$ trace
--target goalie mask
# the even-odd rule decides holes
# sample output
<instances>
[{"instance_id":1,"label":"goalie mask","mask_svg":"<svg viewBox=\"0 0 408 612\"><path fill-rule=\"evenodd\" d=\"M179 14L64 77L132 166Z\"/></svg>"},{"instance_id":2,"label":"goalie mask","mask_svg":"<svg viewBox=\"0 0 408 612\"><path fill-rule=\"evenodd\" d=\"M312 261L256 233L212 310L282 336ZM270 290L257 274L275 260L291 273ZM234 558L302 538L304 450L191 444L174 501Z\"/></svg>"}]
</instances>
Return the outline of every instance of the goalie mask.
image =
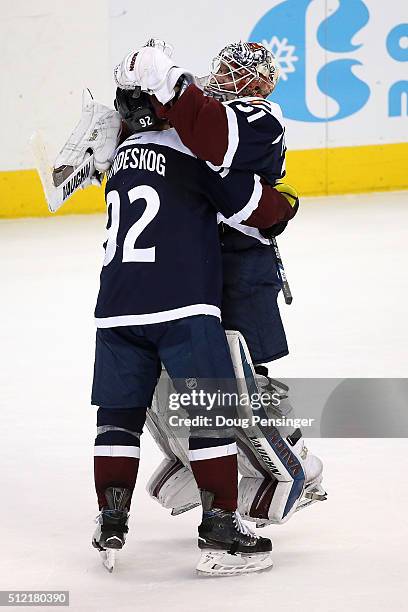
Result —
<instances>
[{"instance_id":1,"label":"goalie mask","mask_svg":"<svg viewBox=\"0 0 408 612\"><path fill-rule=\"evenodd\" d=\"M116 97L114 103L115 108L123 119L131 133L149 131L162 128L166 121L157 117L150 95L141 91L140 86L134 89L128 90L117 88L116 93Z\"/></svg>"},{"instance_id":2,"label":"goalie mask","mask_svg":"<svg viewBox=\"0 0 408 612\"><path fill-rule=\"evenodd\" d=\"M260 97L267 98L276 86L279 76L279 71L274 54L261 44L250 42L240 42L227 45L213 60L209 77L206 87L208 91L217 94L228 94L233 97Z\"/></svg>"}]
</instances>

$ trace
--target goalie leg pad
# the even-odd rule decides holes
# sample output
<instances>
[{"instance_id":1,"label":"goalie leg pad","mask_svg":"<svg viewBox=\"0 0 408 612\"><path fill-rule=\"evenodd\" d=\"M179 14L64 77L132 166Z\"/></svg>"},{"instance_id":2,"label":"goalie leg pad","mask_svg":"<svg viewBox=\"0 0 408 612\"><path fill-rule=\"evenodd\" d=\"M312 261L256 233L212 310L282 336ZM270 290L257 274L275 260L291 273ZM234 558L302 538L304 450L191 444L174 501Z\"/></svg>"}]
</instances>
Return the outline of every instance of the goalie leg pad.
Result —
<instances>
[{"instance_id":1,"label":"goalie leg pad","mask_svg":"<svg viewBox=\"0 0 408 612\"><path fill-rule=\"evenodd\" d=\"M280 524L287 521L287 517L280 518L277 512L277 505L285 492L277 479L271 474L256 468L254 455L252 449L244 443L242 435L239 441L239 465L242 476L239 485L238 507L241 514L246 520L255 521L259 527L269 524ZM303 437L296 443L299 456L306 455L304 462L305 482L303 493L296 503L294 511L297 511L308 506L317 501L324 501L327 497L321 484L322 480L323 465L319 458L309 453L304 445Z\"/></svg>"},{"instance_id":2,"label":"goalie leg pad","mask_svg":"<svg viewBox=\"0 0 408 612\"><path fill-rule=\"evenodd\" d=\"M303 493L306 479L302 460L295 447L286 439L282 438L278 430L272 426L264 427L258 423L246 428L241 428L240 433L263 467L277 482L273 497L273 502L269 510L271 521L280 523L288 519L295 510L298 501ZM254 415L250 399L259 393L254 369L246 342L241 334L235 331L226 332L238 385L239 396L248 398L247 402L240 402L238 412L240 419L248 419L251 424ZM262 405L257 412L261 418L269 419Z\"/></svg>"},{"instance_id":3,"label":"goalie leg pad","mask_svg":"<svg viewBox=\"0 0 408 612\"><path fill-rule=\"evenodd\" d=\"M154 439L162 449L164 454L170 457L177 457L184 465L189 466L189 438L190 432L188 427L184 425L178 426L171 426L169 422L169 397L175 390L172 382L166 371L163 369L159 383L156 388L151 408L148 412L147 426ZM179 410L180 417L188 417L187 412L183 410ZM163 445L167 446L167 450L163 450Z\"/></svg>"},{"instance_id":4,"label":"goalie leg pad","mask_svg":"<svg viewBox=\"0 0 408 612\"><path fill-rule=\"evenodd\" d=\"M259 523L283 523L297 510L321 499L325 499L325 493L321 486L322 474L322 465L319 459L307 452L300 431L294 432L287 441L275 428L236 429L239 470L243 476L239 489L239 509L244 518L255 520ZM188 509L199 503L198 491L189 467L188 454L188 430L175 437L169 426L166 418L168 395L171 391L171 380L167 389L162 385L149 412L154 422L148 417L146 422L150 431L170 461L166 466L164 461L161 466L162 475L159 468L149 482L148 488L150 495L166 470L175 471L163 479L163 488L159 487L154 497L166 507L173 508L173 513L177 513L180 508ZM257 383L259 377L255 374L245 341L239 332L228 331L227 335L239 387L239 393L249 393L259 391ZM240 416L248 418L253 415L252 406L243 406ZM280 394L285 401L287 389L282 387ZM288 406L280 404L284 414L288 413ZM282 416L281 412L277 410L276 417ZM182 472L183 464L186 470ZM176 470L177 459L179 463Z\"/></svg>"},{"instance_id":5,"label":"goalie leg pad","mask_svg":"<svg viewBox=\"0 0 408 612\"><path fill-rule=\"evenodd\" d=\"M258 527L264 526L270 524L281 524L286 522L287 518L280 520L275 518L276 514L274 507L276 500L275 495L281 494L276 492L278 485L277 481L269 477L265 478L242 477L239 484L238 508L240 513L245 520L256 522ZM318 501L323 501L327 499L327 495L321 484L321 478L319 482L307 483L301 496L298 501L294 510L296 512Z\"/></svg>"},{"instance_id":6,"label":"goalie leg pad","mask_svg":"<svg viewBox=\"0 0 408 612\"><path fill-rule=\"evenodd\" d=\"M146 424L151 435L165 456L163 460L149 480L146 487L149 494L164 507L172 510L172 514L176 515L196 507L200 502L199 492L189 464L188 455L188 429L181 430L176 433L169 425L167 416L168 404L168 397L174 390L170 379L164 370L161 375L160 384L156 389L151 409L147 412Z\"/></svg>"},{"instance_id":7,"label":"goalie leg pad","mask_svg":"<svg viewBox=\"0 0 408 612\"><path fill-rule=\"evenodd\" d=\"M173 460L165 458L148 481L147 488L148 493L164 507L172 509L172 515L179 514L192 508L200 504L200 495L192 472L187 468L178 460Z\"/></svg>"}]
</instances>

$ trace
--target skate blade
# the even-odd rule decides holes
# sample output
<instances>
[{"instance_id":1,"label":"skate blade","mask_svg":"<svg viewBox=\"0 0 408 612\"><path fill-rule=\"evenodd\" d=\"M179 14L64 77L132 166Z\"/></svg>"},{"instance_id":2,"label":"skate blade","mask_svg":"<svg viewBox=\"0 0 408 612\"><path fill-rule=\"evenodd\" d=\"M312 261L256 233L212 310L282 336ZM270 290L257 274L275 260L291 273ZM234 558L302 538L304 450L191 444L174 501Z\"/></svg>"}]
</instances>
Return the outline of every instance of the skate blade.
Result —
<instances>
[{"instance_id":1,"label":"skate blade","mask_svg":"<svg viewBox=\"0 0 408 612\"><path fill-rule=\"evenodd\" d=\"M112 549L106 549L99 552L102 560L103 565L107 570L110 573L112 573L115 567L116 559L116 550Z\"/></svg>"},{"instance_id":2,"label":"skate blade","mask_svg":"<svg viewBox=\"0 0 408 612\"><path fill-rule=\"evenodd\" d=\"M172 517L173 516L177 516L181 514L197 507L201 504L197 502L198 503L191 503L177 508L173 508L171 512Z\"/></svg>"},{"instance_id":3,"label":"skate blade","mask_svg":"<svg viewBox=\"0 0 408 612\"><path fill-rule=\"evenodd\" d=\"M204 576L230 576L246 574L265 571L271 568L273 564L271 552L248 554L231 554L226 551L217 551L207 550L202 552L201 557L196 567L197 574Z\"/></svg>"}]
</instances>

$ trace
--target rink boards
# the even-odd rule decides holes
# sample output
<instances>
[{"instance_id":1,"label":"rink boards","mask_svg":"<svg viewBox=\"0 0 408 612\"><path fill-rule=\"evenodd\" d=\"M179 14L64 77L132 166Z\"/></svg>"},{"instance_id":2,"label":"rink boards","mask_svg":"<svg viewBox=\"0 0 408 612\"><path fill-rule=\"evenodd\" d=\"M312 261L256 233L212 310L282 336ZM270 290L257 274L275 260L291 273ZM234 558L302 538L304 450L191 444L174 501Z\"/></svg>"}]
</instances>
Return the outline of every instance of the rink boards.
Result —
<instances>
[{"instance_id":1,"label":"rink boards","mask_svg":"<svg viewBox=\"0 0 408 612\"><path fill-rule=\"evenodd\" d=\"M408 144L393 144L289 151L287 157L287 181L296 186L302 196L315 195L327 195L370 191L401 190L407 188L406 163L408 156ZM49 214L37 173L33 170L0 171L0 190L2 197L0 216L4 218L35 216L45 216ZM91 187L75 194L57 214L90 213L104 211L104 200L102 191L96 187Z\"/></svg>"}]
</instances>

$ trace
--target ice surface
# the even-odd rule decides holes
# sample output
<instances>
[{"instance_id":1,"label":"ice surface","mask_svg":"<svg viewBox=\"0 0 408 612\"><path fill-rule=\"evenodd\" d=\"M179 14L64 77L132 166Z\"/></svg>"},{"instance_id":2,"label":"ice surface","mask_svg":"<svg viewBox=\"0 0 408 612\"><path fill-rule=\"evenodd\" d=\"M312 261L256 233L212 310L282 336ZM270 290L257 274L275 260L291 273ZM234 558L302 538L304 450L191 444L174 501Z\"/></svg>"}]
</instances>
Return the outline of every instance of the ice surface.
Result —
<instances>
[{"instance_id":1,"label":"ice surface","mask_svg":"<svg viewBox=\"0 0 408 612\"><path fill-rule=\"evenodd\" d=\"M300 512L284 526L266 528L262 533L274 539L275 569L262 575L217 579L199 579L192 572L198 557L195 541L199 510L174 518L147 497L143 486L161 456L146 433L142 439L142 461L126 548L119 556L116 571L109 576L90 544L96 510L92 477L92 449L95 415L89 404L92 371L94 327L92 317L102 253L105 219L101 216L55 217L44 219L9 220L0 222L1 300L1 413L0 446L1 532L0 589L62 589L71 591L71 609L80 611L141 610L189 611L300 610L307 612L406 610L407 520L406 440L312 440L309 446L324 459L328 501ZM274 364L275 376L407 376L407 299L408 194L404 193L314 199L306 202L289 232L278 241L295 298L292 307L281 306L292 351L290 356Z\"/></svg>"}]
</instances>

